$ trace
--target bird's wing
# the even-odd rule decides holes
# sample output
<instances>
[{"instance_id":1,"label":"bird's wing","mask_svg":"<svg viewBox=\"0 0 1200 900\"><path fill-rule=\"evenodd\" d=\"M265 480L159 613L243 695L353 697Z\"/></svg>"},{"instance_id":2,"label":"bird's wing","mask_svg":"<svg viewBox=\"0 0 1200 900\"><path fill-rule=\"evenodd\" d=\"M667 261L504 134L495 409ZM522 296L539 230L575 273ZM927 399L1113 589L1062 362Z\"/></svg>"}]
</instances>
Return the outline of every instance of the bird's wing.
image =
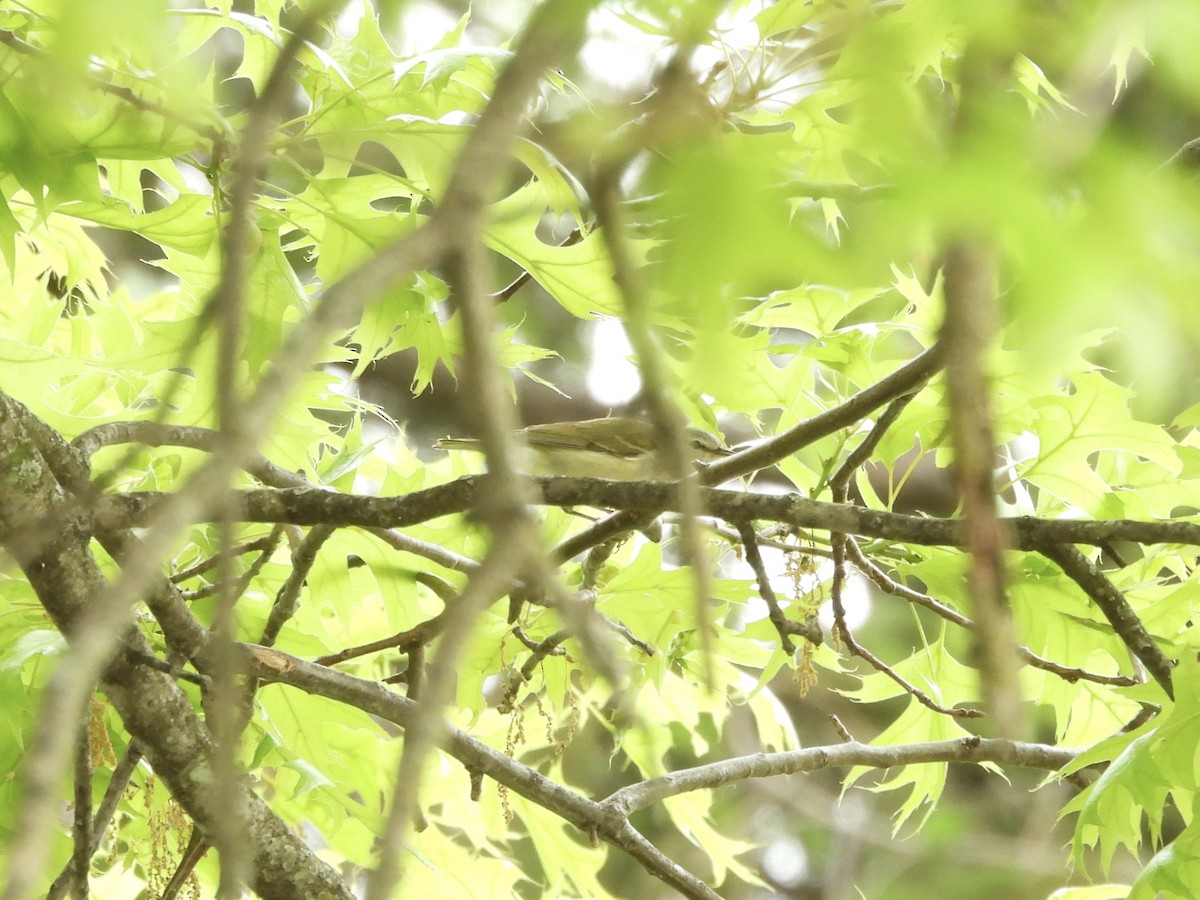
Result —
<instances>
[{"instance_id":1,"label":"bird's wing","mask_svg":"<svg viewBox=\"0 0 1200 900\"><path fill-rule=\"evenodd\" d=\"M531 426L523 431L530 446L577 449L608 453L616 456L631 457L643 455L653 451L653 425L638 419L608 418Z\"/></svg>"}]
</instances>

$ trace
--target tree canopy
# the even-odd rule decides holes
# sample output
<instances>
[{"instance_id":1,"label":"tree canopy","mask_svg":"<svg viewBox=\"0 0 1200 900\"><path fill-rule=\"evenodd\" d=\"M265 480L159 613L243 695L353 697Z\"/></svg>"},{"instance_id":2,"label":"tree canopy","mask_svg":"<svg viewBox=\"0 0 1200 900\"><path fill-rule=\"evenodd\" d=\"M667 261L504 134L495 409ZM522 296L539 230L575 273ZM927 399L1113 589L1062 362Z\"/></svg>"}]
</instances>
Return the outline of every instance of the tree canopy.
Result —
<instances>
[{"instance_id":1,"label":"tree canopy","mask_svg":"<svg viewBox=\"0 0 1200 900\"><path fill-rule=\"evenodd\" d=\"M345 0L25 0L0 12L0 671L4 898L258 895L265 898L791 896L1143 898L1195 896L1200 884L1200 667L1195 629L1200 538L1200 137L1200 7L1187 3L877 0L475 3ZM521 468L522 425L615 415L648 421L670 480L647 482L527 475ZM733 453L694 469L685 424L723 436ZM478 439L482 458L433 449L448 432Z\"/></svg>"}]
</instances>

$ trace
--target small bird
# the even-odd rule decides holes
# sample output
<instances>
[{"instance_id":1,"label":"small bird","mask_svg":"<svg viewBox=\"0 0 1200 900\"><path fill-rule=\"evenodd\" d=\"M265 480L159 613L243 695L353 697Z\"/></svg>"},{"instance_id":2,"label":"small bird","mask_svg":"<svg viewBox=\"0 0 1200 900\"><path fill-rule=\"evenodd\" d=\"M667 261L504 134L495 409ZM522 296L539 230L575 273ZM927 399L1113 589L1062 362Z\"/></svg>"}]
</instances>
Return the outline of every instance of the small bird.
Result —
<instances>
[{"instance_id":1,"label":"small bird","mask_svg":"<svg viewBox=\"0 0 1200 900\"><path fill-rule=\"evenodd\" d=\"M645 420L625 417L608 418L534 425L520 430L517 435L527 452L518 458L518 468L530 475L598 478L618 481L668 480L673 477L664 454L659 453L657 432L653 424ZM713 435L699 428L689 427L684 429L689 453L695 463L709 463L730 455L732 451ZM464 449L477 451L481 449L477 440L465 438L443 438L433 445L438 449Z\"/></svg>"}]
</instances>

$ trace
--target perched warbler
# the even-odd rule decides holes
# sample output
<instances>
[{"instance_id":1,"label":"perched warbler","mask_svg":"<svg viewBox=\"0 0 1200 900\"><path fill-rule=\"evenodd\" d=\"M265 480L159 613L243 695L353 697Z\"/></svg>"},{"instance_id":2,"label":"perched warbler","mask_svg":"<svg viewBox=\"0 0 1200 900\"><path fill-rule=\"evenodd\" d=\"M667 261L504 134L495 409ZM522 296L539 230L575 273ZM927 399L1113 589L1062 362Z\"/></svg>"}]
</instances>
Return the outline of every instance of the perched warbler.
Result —
<instances>
[{"instance_id":1,"label":"perched warbler","mask_svg":"<svg viewBox=\"0 0 1200 900\"><path fill-rule=\"evenodd\" d=\"M665 455L659 452L658 436L654 424L640 419L615 417L610 418L532 425L516 433L523 447L517 466L529 475L584 477L626 481L649 480L669 480L672 476ZM729 455L732 451L713 435L699 428L687 427L684 431L688 450L693 462L712 462ZM466 438L444 438L435 443L435 448L480 450L479 441Z\"/></svg>"}]
</instances>

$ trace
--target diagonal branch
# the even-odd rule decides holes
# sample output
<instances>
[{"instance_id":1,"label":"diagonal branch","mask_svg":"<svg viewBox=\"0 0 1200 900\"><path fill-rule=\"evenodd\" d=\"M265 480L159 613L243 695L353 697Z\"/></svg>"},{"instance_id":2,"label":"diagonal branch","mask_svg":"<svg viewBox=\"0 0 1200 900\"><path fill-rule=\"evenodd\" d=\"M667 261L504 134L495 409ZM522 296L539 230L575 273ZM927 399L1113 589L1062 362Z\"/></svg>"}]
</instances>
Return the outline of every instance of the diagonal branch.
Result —
<instances>
[{"instance_id":1,"label":"diagonal branch","mask_svg":"<svg viewBox=\"0 0 1200 900\"><path fill-rule=\"evenodd\" d=\"M823 641L819 624L814 619L801 622L788 618L781 608L772 586L758 546L758 538L750 522L737 523L738 533L741 539L747 563L755 573L760 594L768 608L768 616L780 639L780 644L783 650L790 655L796 651L792 636L798 634L817 646Z\"/></svg>"},{"instance_id":2,"label":"diagonal branch","mask_svg":"<svg viewBox=\"0 0 1200 900\"><path fill-rule=\"evenodd\" d=\"M848 538L846 542L847 555L855 566L877 587L885 593L930 610L944 619L967 629L972 629L976 626L971 619L932 597L903 584L891 577L867 557L853 538ZM1071 683L1082 680L1117 686L1131 686L1139 682L1129 676L1102 674L1071 666L1067 666L1039 656L1024 646L1019 646L1018 652L1022 660L1030 666L1054 674Z\"/></svg>"},{"instance_id":3,"label":"diagonal branch","mask_svg":"<svg viewBox=\"0 0 1200 900\"><path fill-rule=\"evenodd\" d=\"M981 718L984 714L981 710L971 708L947 707L935 701L931 696L904 677L857 641L846 620L843 598L843 591L846 575L846 555L845 548L848 538L844 535L835 535L832 543L834 572L830 591L834 615L834 635L842 639L851 653L860 658L893 681L903 690L927 708L937 713L957 718Z\"/></svg>"},{"instance_id":4,"label":"diagonal branch","mask_svg":"<svg viewBox=\"0 0 1200 900\"><path fill-rule=\"evenodd\" d=\"M464 392L472 404L472 420L489 464L480 498L480 516L491 528L493 539L487 556L469 578L466 589L454 604L447 606L441 638L426 673L412 727L407 730L390 809L380 843L378 866L367 876L366 900L386 900L401 875L402 845L410 822L418 807L418 793L425 761L446 727L442 712L451 701L459 663L480 614L509 590L513 580L526 571L553 593L554 577L545 562L531 509L534 492L527 479L517 474L515 441L516 413L498 374L502 371L495 345L494 303L487 290L487 255L481 238L487 205L498 191L523 124L528 103L546 69L574 57L582 43L591 4L570 0L550 0L532 14L509 62L498 77L492 97L455 162L454 173L437 212L457 221L440 255L461 321L463 343L462 376Z\"/></svg>"},{"instance_id":5,"label":"diagonal branch","mask_svg":"<svg viewBox=\"0 0 1200 900\"><path fill-rule=\"evenodd\" d=\"M1130 651L1145 664L1147 669L1169 697L1174 697L1171 673L1175 663L1166 656L1142 624L1137 615L1122 594L1102 572L1076 548L1064 544L1043 546L1040 550L1042 554L1056 563L1096 604Z\"/></svg>"},{"instance_id":6,"label":"diagonal branch","mask_svg":"<svg viewBox=\"0 0 1200 900\"><path fill-rule=\"evenodd\" d=\"M878 408L921 387L943 366L943 355L940 345L935 345L879 381L857 393L841 404L800 423L780 435L708 466L701 476L703 484L716 484L774 464L826 436L856 423Z\"/></svg>"},{"instance_id":7,"label":"diagonal branch","mask_svg":"<svg viewBox=\"0 0 1200 900\"><path fill-rule=\"evenodd\" d=\"M683 561L689 567L693 586L694 611L705 683L711 686L714 682L712 657L714 638L709 606L712 579L699 520L703 512L696 471L686 445L684 416L671 397L662 346L652 331L649 302L630 251L619 189L620 168L597 177L590 191L613 270L613 280L621 297L626 316L626 330L635 352L642 381L641 395L655 429L657 441L676 487L680 515L680 548Z\"/></svg>"},{"instance_id":8,"label":"diagonal branch","mask_svg":"<svg viewBox=\"0 0 1200 900\"><path fill-rule=\"evenodd\" d=\"M650 873L687 897L718 897L702 882L651 847L629 823L628 816L672 796L772 776L801 774L827 768L851 766L886 768L902 765L951 762L970 763L994 762L1051 771L1062 768L1077 756L1074 750L1033 743L971 737L943 741L892 746L870 746L856 742L784 752L760 753L676 772L623 787L599 803L586 798L457 729L446 728L440 747L469 770L485 775L595 837L628 852ZM356 707L372 715L410 729L417 704L374 683L309 663L278 651L246 645L250 673L266 682L275 682Z\"/></svg>"},{"instance_id":9,"label":"diagonal branch","mask_svg":"<svg viewBox=\"0 0 1200 900\"><path fill-rule=\"evenodd\" d=\"M491 778L584 831L629 853L650 873L685 896L714 899L719 896L697 878L652 847L624 818L455 728L447 726L438 738L441 749L469 770ZM265 682L274 682L353 706L406 729L406 737L416 726L418 704L374 682L310 663L275 650L247 645L249 673Z\"/></svg>"}]
</instances>

